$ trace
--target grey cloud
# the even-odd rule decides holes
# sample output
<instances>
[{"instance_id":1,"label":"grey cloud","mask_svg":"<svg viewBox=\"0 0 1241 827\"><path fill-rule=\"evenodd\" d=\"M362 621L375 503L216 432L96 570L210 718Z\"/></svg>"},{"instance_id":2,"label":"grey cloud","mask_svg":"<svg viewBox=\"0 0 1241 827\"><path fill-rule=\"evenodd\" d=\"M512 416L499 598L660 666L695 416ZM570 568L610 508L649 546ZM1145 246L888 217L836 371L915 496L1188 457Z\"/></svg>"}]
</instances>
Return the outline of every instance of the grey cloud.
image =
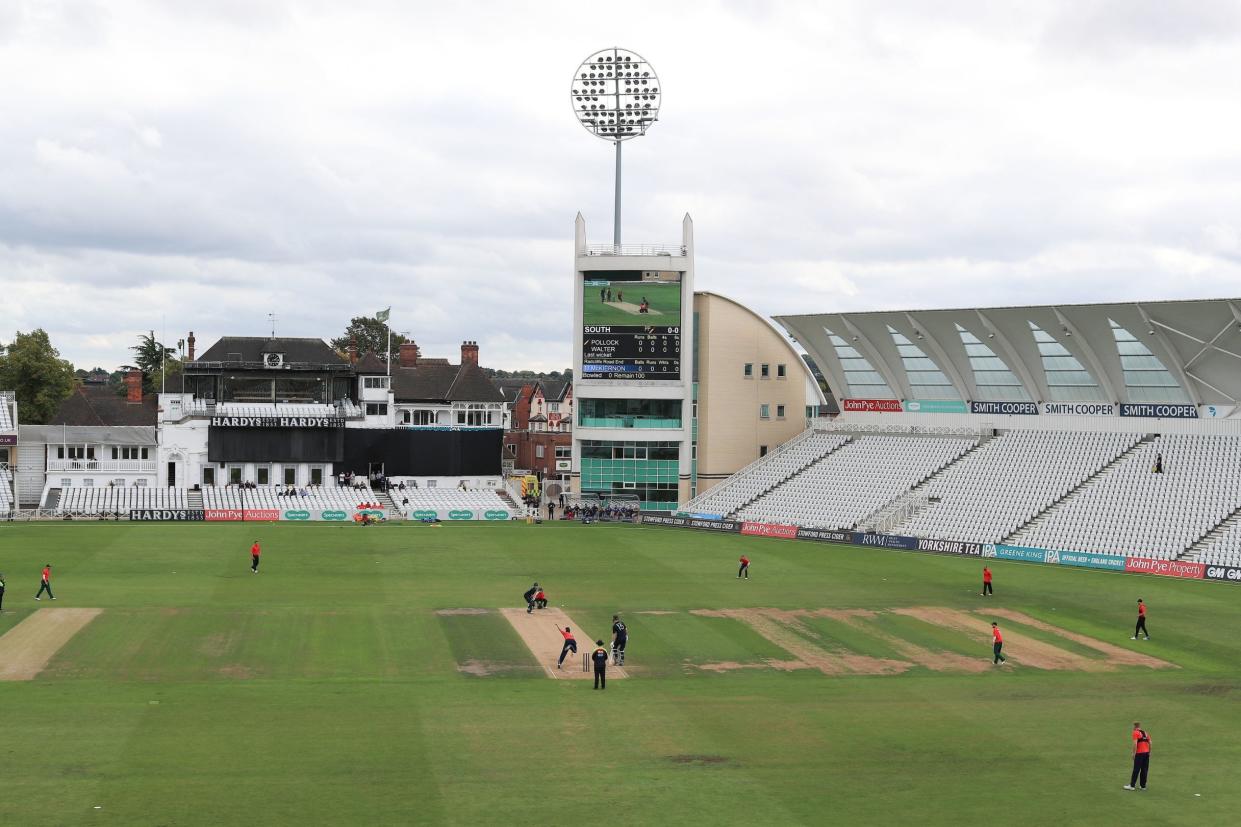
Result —
<instances>
[{"instance_id":1,"label":"grey cloud","mask_svg":"<svg viewBox=\"0 0 1241 827\"><path fill-rule=\"evenodd\" d=\"M44 325L71 360L112 366L139 333L166 322L171 340L194 328L202 345L223 334L262 334L272 310L286 334L331 336L352 317L392 306L394 328L409 331L430 354L452 356L463 338L480 340L485 365L561 369L569 363L573 215L583 211L593 243L611 239L612 149L577 126L566 101L570 72L606 32L654 60L667 90L664 114L649 136L625 146L625 239L677 243L683 213L695 216L699 287L733 295L762 313L1235 294L1241 152L1219 136L1236 134L1241 113L1219 53L1203 60L1190 33L1214 20L1204 11L1162 42L1159 67L1116 60L1087 69L1047 43L1078 43L1119 13L1116 5L1059 3L1011 9L972 3L709 4L633 6L633 22L594 8L416 7L400 3L175 4L111 3L106 36L82 52L53 37L0 23L0 68L27 67L0 91L0 155L0 335ZM712 56L733 50L752 56L751 72L721 85ZM1162 13L1142 5L1123 37L1140 38Z\"/></svg>"},{"instance_id":2,"label":"grey cloud","mask_svg":"<svg viewBox=\"0 0 1241 827\"><path fill-rule=\"evenodd\" d=\"M1059 14L1047 25L1043 44L1050 49L1084 56L1125 58L1131 56L1134 49L1182 49L1213 42L1235 40L1241 32L1241 8L1232 0L1183 0L1174 4L1157 0L1082 0L1063 5Z\"/></svg>"}]
</instances>

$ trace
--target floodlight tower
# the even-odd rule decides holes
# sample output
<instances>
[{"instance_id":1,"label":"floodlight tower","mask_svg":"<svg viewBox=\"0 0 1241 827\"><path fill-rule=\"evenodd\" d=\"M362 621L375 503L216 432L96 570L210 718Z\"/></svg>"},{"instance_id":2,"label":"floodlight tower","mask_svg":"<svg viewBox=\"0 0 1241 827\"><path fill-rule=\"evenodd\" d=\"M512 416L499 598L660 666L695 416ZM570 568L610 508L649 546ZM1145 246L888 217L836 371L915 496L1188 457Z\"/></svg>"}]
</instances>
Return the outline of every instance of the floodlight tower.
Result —
<instances>
[{"instance_id":1,"label":"floodlight tower","mask_svg":"<svg viewBox=\"0 0 1241 827\"><path fill-rule=\"evenodd\" d=\"M614 246L619 247L621 243L621 198L622 142L645 134L657 119L661 98L660 84L654 68L641 56L629 50L614 47L593 53L581 63L571 85L571 100L576 118L589 133L615 144Z\"/></svg>"}]
</instances>

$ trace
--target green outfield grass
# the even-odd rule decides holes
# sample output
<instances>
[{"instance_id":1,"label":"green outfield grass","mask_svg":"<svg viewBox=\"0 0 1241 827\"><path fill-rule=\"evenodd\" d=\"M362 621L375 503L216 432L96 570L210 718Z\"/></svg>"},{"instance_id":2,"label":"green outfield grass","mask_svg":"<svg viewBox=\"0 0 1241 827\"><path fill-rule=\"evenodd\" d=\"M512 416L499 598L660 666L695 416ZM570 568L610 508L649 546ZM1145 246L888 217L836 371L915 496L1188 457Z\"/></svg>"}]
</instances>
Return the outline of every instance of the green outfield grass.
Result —
<instances>
[{"instance_id":1,"label":"green outfield grass","mask_svg":"<svg viewBox=\"0 0 1241 827\"><path fill-rule=\"evenodd\" d=\"M1241 719L1241 591L1234 586L991 561L997 595L985 603L1169 661L1176 669L1122 667L1110 672L1049 671L1022 665L973 673L914 667L899 675L831 675L811 669L770 668L794 657L745 621L690 612L753 609L979 609L980 560L643 527L515 524L343 526L338 525L76 524L0 525L0 567L9 585L0 633L49 604L32 601L43 562L54 563L55 607L103 608L33 681L0 683L0 825L503 824L722 824L1228 824L1237 821L1234 770ZM514 605L534 577L585 630L602 636L616 610L630 625L629 678L596 693L588 681L550 680L495 608ZM884 613L859 628L822 615L805 617L789 632L798 642L876 659L900 658L893 640L989 662L990 645L913 617ZM1150 791L1128 793L1129 724L1143 720L1154 740ZM1137 596L1150 604L1151 643L1129 641ZM1029 635L1094 663L1103 655L1045 632ZM247 549L256 536L265 544L261 575L250 575ZM735 560L743 550L753 559L751 581L737 581ZM487 609L479 614L438 614L444 608ZM710 663L746 666L707 672Z\"/></svg>"},{"instance_id":2,"label":"green outfield grass","mask_svg":"<svg viewBox=\"0 0 1241 827\"><path fill-rule=\"evenodd\" d=\"M666 284L647 282L612 282L613 304L600 302L600 287L588 285L583 286L583 325L643 325L676 326L680 324L680 284ZM636 309L644 295L648 299L651 312L647 314L636 313ZM614 305L622 297L625 304L635 306L632 312Z\"/></svg>"}]
</instances>

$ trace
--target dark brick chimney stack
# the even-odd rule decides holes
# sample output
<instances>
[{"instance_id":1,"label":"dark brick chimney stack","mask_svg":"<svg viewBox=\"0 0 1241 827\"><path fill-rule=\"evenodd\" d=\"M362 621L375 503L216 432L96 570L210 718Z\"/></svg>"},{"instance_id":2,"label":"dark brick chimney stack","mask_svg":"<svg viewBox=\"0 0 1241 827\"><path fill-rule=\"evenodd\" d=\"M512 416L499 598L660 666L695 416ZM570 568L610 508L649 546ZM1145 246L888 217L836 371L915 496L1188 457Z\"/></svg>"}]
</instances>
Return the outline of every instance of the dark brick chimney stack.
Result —
<instances>
[{"instance_id":1,"label":"dark brick chimney stack","mask_svg":"<svg viewBox=\"0 0 1241 827\"><path fill-rule=\"evenodd\" d=\"M187 339L188 351L188 361L195 361L195 348L196 340L193 331L190 331Z\"/></svg>"},{"instance_id":2,"label":"dark brick chimney stack","mask_svg":"<svg viewBox=\"0 0 1241 827\"><path fill-rule=\"evenodd\" d=\"M137 369L131 369L125 375L124 380L127 390L127 402L133 404L140 404L143 400L142 377L142 372Z\"/></svg>"},{"instance_id":3,"label":"dark brick chimney stack","mask_svg":"<svg viewBox=\"0 0 1241 827\"><path fill-rule=\"evenodd\" d=\"M419 355L419 350L416 344L412 341L408 341L399 345L399 365L402 367L416 367Z\"/></svg>"},{"instance_id":4,"label":"dark brick chimney stack","mask_svg":"<svg viewBox=\"0 0 1241 827\"><path fill-rule=\"evenodd\" d=\"M469 340L462 342L461 349L461 364L471 363L475 365L479 365L479 347L476 341Z\"/></svg>"},{"instance_id":5,"label":"dark brick chimney stack","mask_svg":"<svg viewBox=\"0 0 1241 827\"><path fill-rule=\"evenodd\" d=\"M351 337L349 346L347 348L348 357L351 365L356 365L358 358L358 350L356 337Z\"/></svg>"}]
</instances>

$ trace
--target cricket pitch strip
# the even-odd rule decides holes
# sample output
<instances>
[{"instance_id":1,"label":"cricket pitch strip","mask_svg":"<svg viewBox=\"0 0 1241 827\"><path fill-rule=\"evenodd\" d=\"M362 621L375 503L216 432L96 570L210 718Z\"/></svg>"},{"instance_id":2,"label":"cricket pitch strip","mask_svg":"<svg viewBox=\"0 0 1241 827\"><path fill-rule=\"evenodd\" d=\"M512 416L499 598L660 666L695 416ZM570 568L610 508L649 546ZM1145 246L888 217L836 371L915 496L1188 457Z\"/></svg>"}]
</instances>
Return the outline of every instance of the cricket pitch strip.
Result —
<instances>
[{"instance_id":1,"label":"cricket pitch strip","mask_svg":"<svg viewBox=\"0 0 1241 827\"><path fill-rule=\"evenodd\" d=\"M581 627L561 610L552 608L537 610L530 614L523 608L501 608L500 612L515 629L548 677L555 679L580 679L593 680L593 665L589 671L582 671L582 654L589 655L595 648L594 640L602 639L610 654L610 635L595 637L586 634ZM578 654L571 653L566 656L563 669L556 669L556 663L563 646L563 639L557 628L567 626L572 630L578 646ZM623 667L612 666L610 661L605 674L609 680L628 677Z\"/></svg>"},{"instance_id":2,"label":"cricket pitch strip","mask_svg":"<svg viewBox=\"0 0 1241 827\"><path fill-rule=\"evenodd\" d=\"M36 611L0 637L0 681L26 681L34 679L46 666L53 656L77 633L102 612L101 608L44 608Z\"/></svg>"}]
</instances>

